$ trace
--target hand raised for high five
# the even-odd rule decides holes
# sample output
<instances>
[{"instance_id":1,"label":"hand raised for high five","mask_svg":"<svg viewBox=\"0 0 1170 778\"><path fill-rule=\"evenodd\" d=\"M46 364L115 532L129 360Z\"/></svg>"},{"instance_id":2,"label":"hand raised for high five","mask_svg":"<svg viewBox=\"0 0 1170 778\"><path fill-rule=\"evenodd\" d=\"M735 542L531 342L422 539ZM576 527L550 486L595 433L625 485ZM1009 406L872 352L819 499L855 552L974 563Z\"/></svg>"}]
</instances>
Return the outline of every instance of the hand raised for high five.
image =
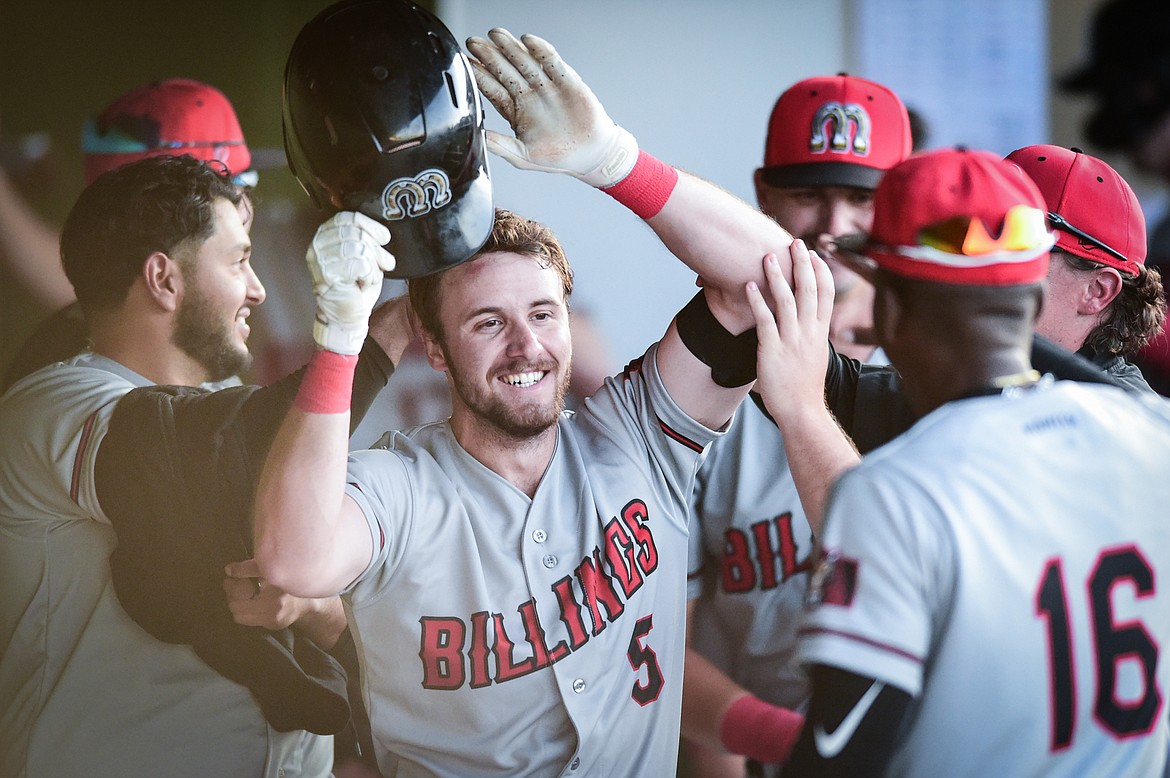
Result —
<instances>
[{"instance_id":1,"label":"hand raised for high five","mask_svg":"<svg viewBox=\"0 0 1170 778\"><path fill-rule=\"evenodd\" d=\"M825 403L824 384L829 351L828 334L834 296L833 278L827 264L798 239L790 247L793 281L792 289L785 282L775 255L765 256L764 269L775 314L754 282L747 284L747 295L756 322L758 345L756 387L782 434L790 470L809 523L815 533L820 530L830 489L840 474L857 463L859 457L851 440L841 429Z\"/></svg>"},{"instance_id":2,"label":"hand raised for high five","mask_svg":"<svg viewBox=\"0 0 1170 778\"><path fill-rule=\"evenodd\" d=\"M824 381L829 352L828 335L834 300L834 283L828 265L800 240L794 240L791 246L793 289L785 282L777 256L770 254L764 258L764 271L769 287L770 306L756 283L748 284L747 295L755 318L758 342L756 391L761 394L769 411L782 427L785 417L818 406L824 407Z\"/></svg>"},{"instance_id":3,"label":"hand raised for high five","mask_svg":"<svg viewBox=\"0 0 1170 778\"><path fill-rule=\"evenodd\" d=\"M479 89L512 127L515 138L492 131L487 132L489 149L518 168L563 173L576 177L596 187L607 187L623 179L635 165L638 152L637 142L630 133L615 124L591 90L548 42L534 35L525 35L518 39L505 29L495 28L489 32L488 39L473 37L466 40Z\"/></svg>"}]
</instances>

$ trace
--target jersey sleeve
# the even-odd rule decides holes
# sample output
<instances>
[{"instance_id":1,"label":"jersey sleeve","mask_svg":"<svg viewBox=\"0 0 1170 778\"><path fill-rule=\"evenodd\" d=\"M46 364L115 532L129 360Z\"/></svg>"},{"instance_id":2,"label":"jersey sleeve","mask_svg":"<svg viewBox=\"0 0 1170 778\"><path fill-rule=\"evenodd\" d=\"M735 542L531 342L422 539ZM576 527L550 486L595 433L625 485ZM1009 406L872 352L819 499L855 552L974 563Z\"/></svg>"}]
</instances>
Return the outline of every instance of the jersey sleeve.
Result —
<instances>
[{"instance_id":1,"label":"jersey sleeve","mask_svg":"<svg viewBox=\"0 0 1170 778\"><path fill-rule=\"evenodd\" d=\"M827 514L822 546L806 600L806 621L800 632L801 662L835 667L891 684L916 697L921 692L924 668L935 627L954 586L951 538L929 514L930 502L914 499L918 491L903 480L876 477L863 465L843 477L833 494Z\"/></svg>"},{"instance_id":2,"label":"jersey sleeve","mask_svg":"<svg viewBox=\"0 0 1170 778\"><path fill-rule=\"evenodd\" d=\"M710 443L722 435L688 416L669 395L658 372L656 359L658 348L657 342L649 348L643 357L632 362L618 376L607 379L602 389L586 400L578 414L578 426L588 435L599 435L608 438L629 456L631 466L642 468L650 482L664 485L664 498L679 508L677 514L685 522L690 511L695 476Z\"/></svg>"},{"instance_id":3,"label":"jersey sleeve","mask_svg":"<svg viewBox=\"0 0 1170 778\"><path fill-rule=\"evenodd\" d=\"M412 479L408 473L406 465L397 452L379 449L353 451L349 456L345 494L357 504L366 520L371 539L372 554L368 566L343 593L350 593L359 585L376 592L384 589L388 584L406 548L414 512L415 494Z\"/></svg>"},{"instance_id":4,"label":"jersey sleeve","mask_svg":"<svg viewBox=\"0 0 1170 778\"><path fill-rule=\"evenodd\" d=\"M70 519L92 519L109 523L98 502L94 474L97 450L104 436L117 401L133 388L132 384L103 370L55 365L37 372L14 385L0 402L0 445L4 450L0 479L5 485L0 496L0 511L18 520L22 517L47 515Z\"/></svg>"}]
</instances>

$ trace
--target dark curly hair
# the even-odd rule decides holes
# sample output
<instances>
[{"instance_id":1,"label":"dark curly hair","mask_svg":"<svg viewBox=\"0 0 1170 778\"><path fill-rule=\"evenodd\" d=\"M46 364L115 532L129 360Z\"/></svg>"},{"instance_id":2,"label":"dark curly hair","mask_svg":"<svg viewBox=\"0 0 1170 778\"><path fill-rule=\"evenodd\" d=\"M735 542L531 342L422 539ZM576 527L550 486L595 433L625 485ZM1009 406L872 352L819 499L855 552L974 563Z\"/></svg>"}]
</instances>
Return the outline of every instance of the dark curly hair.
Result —
<instances>
[{"instance_id":1,"label":"dark curly hair","mask_svg":"<svg viewBox=\"0 0 1170 778\"><path fill-rule=\"evenodd\" d=\"M1110 306L1108 316L1088 334L1084 344L1097 354L1131 358L1162 330L1166 311L1166 300L1158 269L1141 265L1136 277L1121 272L1122 288ZM1053 251L1052 257L1062 259L1070 269L1079 272L1091 272L1103 265L1062 251Z\"/></svg>"},{"instance_id":2,"label":"dark curly hair","mask_svg":"<svg viewBox=\"0 0 1170 778\"><path fill-rule=\"evenodd\" d=\"M184 242L204 242L215 230L214 201L223 198L238 206L242 196L226 175L192 156L155 156L120 167L101 176L84 189L67 217L61 236L61 256L64 269L84 310L109 310L124 302L146 259L155 251L173 255Z\"/></svg>"}]
</instances>

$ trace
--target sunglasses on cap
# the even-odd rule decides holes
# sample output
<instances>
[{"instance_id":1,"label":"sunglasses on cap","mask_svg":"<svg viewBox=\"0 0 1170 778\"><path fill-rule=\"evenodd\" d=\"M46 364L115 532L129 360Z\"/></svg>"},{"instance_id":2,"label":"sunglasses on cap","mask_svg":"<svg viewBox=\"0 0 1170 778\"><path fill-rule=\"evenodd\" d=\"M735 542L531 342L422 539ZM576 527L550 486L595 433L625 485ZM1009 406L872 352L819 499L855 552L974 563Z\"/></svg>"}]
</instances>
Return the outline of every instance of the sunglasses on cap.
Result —
<instances>
[{"instance_id":1,"label":"sunglasses on cap","mask_svg":"<svg viewBox=\"0 0 1170 778\"><path fill-rule=\"evenodd\" d=\"M1090 245L1102 250L1124 263L1129 264L1129 259L1121 253L1097 238L1083 231L1069 223L1063 216L1055 212L1048 212L1047 217L1053 228L1069 234Z\"/></svg>"},{"instance_id":2,"label":"sunglasses on cap","mask_svg":"<svg viewBox=\"0 0 1170 778\"><path fill-rule=\"evenodd\" d=\"M162 141L155 145L150 145L118 127L110 127L104 132L99 132L96 120L91 118L86 121L83 127L83 153L88 154L136 154L162 150L168 150L181 155L183 149L212 148L245 145L244 141ZM251 169L232 174L221 160L207 160L219 164L225 172L229 174L233 185L242 188L254 188L258 182L258 171Z\"/></svg>"},{"instance_id":3,"label":"sunglasses on cap","mask_svg":"<svg viewBox=\"0 0 1170 778\"><path fill-rule=\"evenodd\" d=\"M882 247L885 252L944 265L964 265L969 263L958 258L999 256L1001 261L1012 261L1008 258L1015 253L1022 259L1030 259L1037 250L1051 248L1055 240L1046 225L1044 211L1022 204L1010 207L1005 216L1003 229L998 237L992 237L981 219L967 216L958 216L928 225L917 233L917 245L908 246ZM864 255L865 249L874 247L863 232L838 237L835 241L835 256L857 273L872 282L878 265L874 260Z\"/></svg>"},{"instance_id":4,"label":"sunglasses on cap","mask_svg":"<svg viewBox=\"0 0 1170 778\"><path fill-rule=\"evenodd\" d=\"M862 253L868 241L868 235L864 233L851 233L834 238L830 245L832 256L869 283L874 283L878 266L876 262Z\"/></svg>"}]
</instances>

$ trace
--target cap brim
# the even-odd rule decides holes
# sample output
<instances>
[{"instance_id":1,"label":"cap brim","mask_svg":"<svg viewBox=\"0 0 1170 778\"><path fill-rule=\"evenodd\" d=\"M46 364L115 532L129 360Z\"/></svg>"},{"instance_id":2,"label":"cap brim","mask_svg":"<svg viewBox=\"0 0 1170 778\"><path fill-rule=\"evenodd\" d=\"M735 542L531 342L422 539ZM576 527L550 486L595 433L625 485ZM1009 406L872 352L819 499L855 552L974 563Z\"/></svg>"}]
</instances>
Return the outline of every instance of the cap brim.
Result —
<instances>
[{"instance_id":1,"label":"cap brim","mask_svg":"<svg viewBox=\"0 0 1170 778\"><path fill-rule=\"evenodd\" d=\"M863 253L868 243L868 236L863 233L853 233L839 236L833 240L832 254L833 258L868 282L874 284L877 268L877 263Z\"/></svg>"},{"instance_id":2,"label":"cap brim","mask_svg":"<svg viewBox=\"0 0 1170 778\"><path fill-rule=\"evenodd\" d=\"M875 189L886 171L880 169L852 163L838 162L815 162L762 168L762 180L770 186L783 187L813 187L834 186Z\"/></svg>"}]
</instances>

